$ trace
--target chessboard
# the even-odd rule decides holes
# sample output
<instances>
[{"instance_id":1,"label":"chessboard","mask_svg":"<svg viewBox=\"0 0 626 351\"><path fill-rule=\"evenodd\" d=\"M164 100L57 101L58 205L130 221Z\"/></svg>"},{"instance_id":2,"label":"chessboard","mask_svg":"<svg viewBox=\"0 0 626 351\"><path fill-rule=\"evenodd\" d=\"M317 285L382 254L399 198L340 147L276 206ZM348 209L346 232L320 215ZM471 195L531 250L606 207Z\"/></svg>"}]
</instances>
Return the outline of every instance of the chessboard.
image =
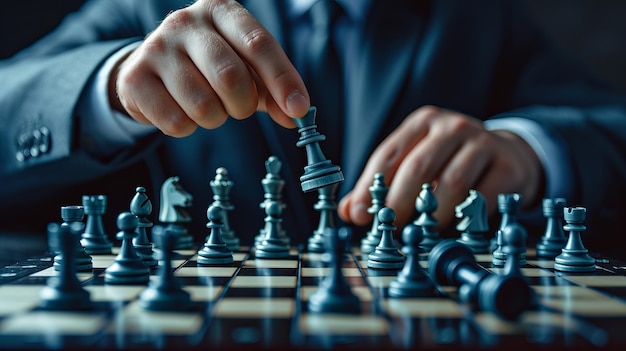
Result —
<instances>
[{"instance_id":1,"label":"chessboard","mask_svg":"<svg viewBox=\"0 0 626 351\"><path fill-rule=\"evenodd\" d=\"M77 273L78 279L91 296L93 308L77 311L47 310L40 307L40 293L50 278L58 274L49 255L18 263L29 273L25 276L5 279L0 288L0 344L2 348L20 349L110 348L125 349L148 348L231 348L258 347L315 349L344 347L388 349L455 347L468 348L513 346L518 347L626 347L626 287L625 264L603 257L596 257L596 269L590 273L564 273L553 270L553 261L536 258L532 248L528 248L526 264L521 267L525 278L536 293L538 302L536 307L523 313L516 320L505 320L491 312L477 310L459 299L457 287L437 285L437 296L409 298L391 298L386 291L398 273L368 268L366 256L356 247L347 248L342 269L343 275L361 304L359 313L318 313L310 311L307 303L330 269L323 253L310 253L303 247L292 247L287 257L280 259L255 259L254 248L242 246L233 253L233 263L209 267L197 263L197 249L177 250L172 262L172 270L190 296L193 304L184 310L153 311L142 308L137 298L147 286L143 284L117 285L105 284L104 272L113 262L120 247L113 247L113 254L93 255L93 270ZM476 262L491 274L499 274L501 268L493 268L491 254L475 254ZM427 269L429 254L421 253L420 265ZM150 281L157 278L156 268L152 268Z\"/></svg>"}]
</instances>

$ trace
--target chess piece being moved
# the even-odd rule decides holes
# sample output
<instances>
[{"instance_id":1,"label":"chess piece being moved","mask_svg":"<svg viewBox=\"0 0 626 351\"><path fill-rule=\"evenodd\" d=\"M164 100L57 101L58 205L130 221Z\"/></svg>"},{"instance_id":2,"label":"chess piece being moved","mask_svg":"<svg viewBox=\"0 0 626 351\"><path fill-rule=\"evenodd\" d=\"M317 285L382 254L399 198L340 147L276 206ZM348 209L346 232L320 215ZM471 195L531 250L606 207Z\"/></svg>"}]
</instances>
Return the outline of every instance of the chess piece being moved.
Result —
<instances>
[{"instance_id":1,"label":"chess piece being moved","mask_svg":"<svg viewBox=\"0 0 626 351\"><path fill-rule=\"evenodd\" d=\"M54 245L64 258L60 263L58 271L58 275L50 277L47 282L47 286L42 289L39 296L40 300L40 306L45 309L56 310L81 310L90 309L92 305L89 292L83 288L76 275L76 267L73 263L75 254L79 245L79 232L71 229L70 224L66 222L58 226L49 227L49 230L59 230L51 235L58 241Z\"/></svg>"},{"instance_id":2,"label":"chess piece being moved","mask_svg":"<svg viewBox=\"0 0 626 351\"><path fill-rule=\"evenodd\" d=\"M122 240L120 251L111 265L105 269L104 278L106 284L144 284L148 282L150 273L149 268L145 265L137 254L132 243L133 238L138 234L136 232L138 221L137 217L129 212L122 212L117 219L117 225L120 230L119 236Z\"/></svg>"},{"instance_id":3,"label":"chess piece being moved","mask_svg":"<svg viewBox=\"0 0 626 351\"><path fill-rule=\"evenodd\" d=\"M476 262L473 251L467 246L452 239L446 239L435 246L429 254L428 263L428 271L431 278L438 284L444 286L457 286L460 299L474 308L483 311L491 312L507 320L515 320L525 311L529 310L532 306L534 296L530 287L524 278L517 276L511 276L491 274Z\"/></svg>"},{"instance_id":4,"label":"chess piece being moved","mask_svg":"<svg viewBox=\"0 0 626 351\"><path fill-rule=\"evenodd\" d=\"M381 240L381 234L378 228L379 224L378 213L381 208L385 207L385 199L389 189L385 184L384 179L384 175L381 173L376 173L372 185L368 188L372 199L371 201L371 205L367 210L367 212L373 215L372 225L370 229L366 234L366 235L361 241L361 253L364 255L371 253Z\"/></svg>"},{"instance_id":5,"label":"chess piece being moved","mask_svg":"<svg viewBox=\"0 0 626 351\"><path fill-rule=\"evenodd\" d=\"M289 256L289 247L281 237L282 224L282 206L276 201L270 201L265 208L266 213L264 230L265 236L255 247L255 257L263 259L268 258L285 258Z\"/></svg>"},{"instance_id":6,"label":"chess piece being moved","mask_svg":"<svg viewBox=\"0 0 626 351\"><path fill-rule=\"evenodd\" d=\"M588 254L588 251L583 244L581 234L587 229L584 224L586 217L586 208L582 207L564 207L564 217L566 224L563 229L569 232L568 241L560 254L555 258L554 268L559 271L579 273L586 272L592 272L596 270L595 259Z\"/></svg>"},{"instance_id":7,"label":"chess piece being moved","mask_svg":"<svg viewBox=\"0 0 626 351\"><path fill-rule=\"evenodd\" d=\"M207 265L223 265L233 263L233 252L230 250L222 239L221 231L224 226L222 219L223 219L223 211L221 207L212 204L207 211L207 217L209 221L206 226L210 231L210 233L207 240L199 251L197 260L198 264Z\"/></svg>"},{"instance_id":8,"label":"chess piece being moved","mask_svg":"<svg viewBox=\"0 0 626 351\"><path fill-rule=\"evenodd\" d=\"M394 223L396 216L395 212L390 207L385 207L380 209L377 215L380 222L380 224L378 228L381 233L381 239L379 243L375 248L368 256L367 267L374 269L397 270L402 269L406 257L398 250L393 237L393 231L397 229Z\"/></svg>"},{"instance_id":9,"label":"chess piece being moved","mask_svg":"<svg viewBox=\"0 0 626 351\"><path fill-rule=\"evenodd\" d=\"M193 244L193 237L188 233L188 229L185 227L192 219L186 209L192 206L193 197L182 187L179 177L175 176L167 179L162 185L160 195L160 205L159 222L166 224L166 230L177 232L178 243L176 245L176 249L184 249L191 248Z\"/></svg>"},{"instance_id":10,"label":"chess piece being moved","mask_svg":"<svg viewBox=\"0 0 626 351\"><path fill-rule=\"evenodd\" d=\"M152 204L146 194L146 189L143 187L137 187L135 196L132 199L130 205L130 212L137 217L138 221L137 228L137 235L133 240L133 245L137 253L145 265L150 268L156 267L158 263L155 257L155 254L152 243L149 241L147 233L147 228L151 228L154 224L147 218L152 212Z\"/></svg>"},{"instance_id":11,"label":"chess piece being moved","mask_svg":"<svg viewBox=\"0 0 626 351\"><path fill-rule=\"evenodd\" d=\"M433 213L438 207L438 203L433 191L433 186L429 183L424 183L421 190L416 199L415 204L415 208L420 215L418 217L414 222L414 224L421 227L423 232L423 239L420 244L420 246L424 252L428 252L438 243L442 240L439 234L435 228L440 223L434 218Z\"/></svg>"},{"instance_id":12,"label":"chess piece being moved","mask_svg":"<svg viewBox=\"0 0 626 351\"><path fill-rule=\"evenodd\" d=\"M514 193L508 194L498 194L497 202L498 204L498 210L501 215L501 219L499 227L492 241L493 254L492 264L496 266L503 266L506 261L506 255L502 250L502 241L500 237L503 229L510 224L518 222L518 217L521 207L521 195Z\"/></svg>"},{"instance_id":13,"label":"chess piece being moved","mask_svg":"<svg viewBox=\"0 0 626 351\"><path fill-rule=\"evenodd\" d=\"M81 234L84 230L84 224L82 221L84 217L84 208L81 206L63 206L61 209L61 216L64 222L68 224L69 230ZM92 271L93 267L92 257L87 253L80 242L75 247L75 252L73 256L73 261L78 272ZM63 263L61 262L65 259L62 253L55 256L53 265L56 271L60 270Z\"/></svg>"},{"instance_id":14,"label":"chess piece being moved","mask_svg":"<svg viewBox=\"0 0 626 351\"><path fill-rule=\"evenodd\" d=\"M349 244L351 235L349 228L326 228L324 236L327 240L325 246L330 256L330 272L321 282L317 290L309 297L308 306L309 311L315 313L329 313L358 314L361 310L361 305L357 296L353 293L342 272L344 260L344 255Z\"/></svg>"},{"instance_id":15,"label":"chess piece being moved","mask_svg":"<svg viewBox=\"0 0 626 351\"><path fill-rule=\"evenodd\" d=\"M112 244L109 240L104 228L103 221L103 215L106 213L107 199L106 195L84 195L82 198L82 203L84 210L84 214L87 216L85 230L82 234L81 244L84 248L86 253L90 255L97 254L110 254L112 251Z\"/></svg>"},{"instance_id":16,"label":"chess piece being moved","mask_svg":"<svg viewBox=\"0 0 626 351\"><path fill-rule=\"evenodd\" d=\"M301 187L304 192L310 192L335 183L343 182L344 177L340 167L332 164L330 160L326 159L321 149L320 142L325 140L326 136L318 132L315 122L317 110L315 106L311 106L307 114L300 118L292 118L298 128L298 132L301 136L295 146L305 148L307 156L307 166L304 167L304 174L300 177Z\"/></svg>"},{"instance_id":17,"label":"chess piece being moved","mask_svg":"<svg viewBox=\"0 0 626 351\"><path fill-rule=\"evenodd\" d=\"M140 293L139 298L139 305L148 310L163 311L178 311L188 309L193 305L189 293L183 289L181 282L174 275L172 267L173 251L178 240L176 236L179 232L166 230L154 232L154 240L163 251L162 262L159 266L158 271L158 276L150 282L149 286Z\"/></svg>"},{"instance_id":18,"label":"chess piece being moved","mask_svg":"<svg viewBox=\"0 0 626 351\"><path fill-rule=\"evenodd\" d=\"M455 207L455 213L457 218L462 218L461 222L455 228L462 233L458 241L467 246L475 253L489 253L489 242L485 236L488 231L488 219L486 202L482 194L473 189L469 189L469 194L465 201Z\"/></svg>"},{"instance_id":19,"label":"chess piece being moved","mask_svg":"<svg viewBox=\"0 0 626 351\"><path fill-rule=\"evenodd\" d=\"M566 201L564 198L557 198L553 199L549 198L545 198L542 203L543 214L546 219L546 227L543 235L536 245L536 256L542 258L548 258L552 259L559 255L567 240L563 228L563 211Z\"/></svg>"},{"instance_id":20,"label":"chess piece being moved","mask_svg":"<svg viewBox=\"0 0 626 351\"><path fill-rule=\"evenodd\" d=\"M420 243L423 238L423 228L414 224L408 224L403 231L403 240L406 244L404 253L406 258L403 269L398 275L396 279L390 282L388 293L390 297L422 297L435 295L435 290L433 282L423 269L419 262L419 257L421 252Z\"/></svg>"},{"instance_id":21,"label":"chess piece being moved","mask_svg":"<svg viewBox=\"0 0 626 351\"><path fill-rule=\"evenodd\" d=\"M216 170L216 175L210 182L210 186L213 193L213 201L212 205L221 207L223 211L222 218L223 227L221 231L222 240L226 243L227 247L232 251L239 249L240 245L240 240L235 235L234 231L230 225L228 213L234 210L234 207L230 201L230 193L234 185L234 183L228 177L228 172L225 168L221 167Z\"/></svg>"},{"instance_id":22,"label":"chess piece being moved","mask_svg":"<svg viewBox=\"0 0 626 351\"><path fill-rule=\"evenodd\" d=\"M318 226L311 237L309 238L307 247L310 252L324 252L325 239L324 236L327 228L335 228L335 220L334 215L337 209L337 204L335 200L335 195L338 184L336 183L318 189L318 202L314 205L314 209L320 212L320 214Z\"/></svg>"}]
</instances>

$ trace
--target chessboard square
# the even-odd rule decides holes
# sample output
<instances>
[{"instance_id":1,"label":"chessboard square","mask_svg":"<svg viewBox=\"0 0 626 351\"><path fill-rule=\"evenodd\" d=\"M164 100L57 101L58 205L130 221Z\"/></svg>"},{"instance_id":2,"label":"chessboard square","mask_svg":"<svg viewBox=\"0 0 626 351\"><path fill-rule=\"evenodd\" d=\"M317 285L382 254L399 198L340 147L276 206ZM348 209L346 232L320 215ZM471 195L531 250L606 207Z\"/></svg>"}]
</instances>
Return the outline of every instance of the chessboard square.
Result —
<instances>
[{"instance_id":1,"label":"chessboard square","mask_svg":"<svg viewBox=\"0 0 626 351\"><path fill-rule=\"evenodd\" d=\"M223 290L223 286L185 286L183 289L190 293L190 296L193 301L214 301L220 295Z\"/></svg>"},{"instance_id":2,"label":"chessboard square","mask_svg":"<svg viewBox=\"0 0 626 351\"><path fill-rule=\"evenodd\" d=\"M389 328L388 322L384 318L374 315L362 315L358 314L354 315L338 314L318 314L304 313L299 320L299 326L302 333L312 335L366 335L370 336L379 335L386 335Z\"/></svg>"},{"instance_id":3,"label":"chessboard square","mask_svg":"<svg viewBox=\"0 0 626 351\"><path fill-rule=\"evenodd\" d=\"M475 320L482 330L494 335L520 335L527 334L537 329L537 326L541 326L542 333L548 335L552 327L552 333L561 333L565 331L574 332L578 323L572 318L568 318L562 314L545 311L527 311L521 315L519 319L515 321L508 321L501 318L492 313L477 313Z\"/></svg>"},{"instance_id":4,"label":"chessboard square","mask_svg":"<svg viewBox=\"0 0 626 351\"><path fill-rule=\"evenodd\" d=\"M548 269L553 269L554 267L554 260L542 259L538 259L536 260L528 260L527 263L541 268Z\"/></svg>"},{"instance_id":5,"label":"chessboard square","mask_svg":"<svg viewBox=\"0 0 626 351\"><path fill-rule=\"evenodd\" d=\"M426 317L447 318L463 318L463 312L457 303L451 299L441 298L407 298L395 299L389 298L384 301L383 305L386 311L392 316L401 318L404 317L418 317L422 318Z\"/></svg>"},{"instance_id":6,"label":"chessboard square","mask_svg":"<svg viewBox=\"0 0 626 351\"><path fill-rule=\"evenodd\" d=\"M479 264L482 263L491 263L493 259L493 255L489 253L490 254L475 254L474 256L476 260Z\"/></svg>"},{"instance_id":7,"label":"chessboard square","mask_svg":"<svg viewBox=\"0 0 626 351\"><path fill-rule=\"evenodd\" d=\"M262 259L252 259L246 260L243 264L242 268L298 268L298 260L286 260L278 259L274 260Z\"/></svg>"},{"instance_id":8,"label":"chessboard square","mask_svg":"<svg viewBox=\"0 0 626 351\"><path fill-rule=\"evenodd\" d=\"M618 299L612 298L594 290L578 286L556 286L552 287L534 287L541 304L555 310L562 311L566 314L572 314L595 317L607 317L622 316L626 315L626 303Z\"/></svg>"},{"instance_id":9,"label":"chessboard square","mask_svg":"<svg viewBox=\"0 0 626 351\"><path fill-rule=\"evenodd\" d=\"M384 288L388 288L391 281L397 279L397 273L396 275L388 276L368 276L368 280L372 286L373 288L377 289Z\"/></svg>"},{"instance_id":10,"label":"chessboard square","mask_svg":"<svg viewBox=\"0 0 626 351\"><path fill-rule=\"evenodd\" d=\"M296 285L296 276L237 276L233 281L231 286L233 287L250 288L248 287L271 288L294 288Z\"/></svg>"},{"instance_id":11,"label":"chessboard square","mask_svg":"<svg viewBox=\"0 0 626 351\"><path fill-rule=\"evenodd\" d=\"M352 286L351 289L352 293L358 297L361 302L369 302L373 300L373 296L371 290L366 286ZM301 301L308 301L309 297L318 290L318 287L312 286L303 286L300 291L301 291Z\"/></svg>"},{"instance_id":12,"label":"chessboard square","mask_svg":"<svg viewBox=\"0 0 626 351\"><path fill-rule=\"evenodd\" d=\"M84 287L90 294L91 301L110 301L121 302L130 301L136 298L143 289L146 287L142 285L115 285L106 284L102 285L88 285Z\"/></svg>"},{"instance_id":13,"label":"chessboard square","mask_svg":"<svg viewBox=\"0 0 626 351\"><path fill-rule=\"evenodd\" d=\"M233 255L233 260L236 262L240 262L244 260L245 260L248 255L248 253L246 252L234 252Z\"/></svg>"},{"instance_id":14,"label":"chessboard square","mask_svg":"<svg viewBox=\"0 0 626 351\"><path fill-rule=\"evenodd\" d=\"M28 277L50 277L59 275L59 271L55 270L55 268L53 267L48 267L48 268L32 274ZM94 276L93 272L89 271L91 272L79 272L76 274L79 281L83 282L93 277Z\"/></svg>"},{"instance_id":15,"label":"chessboard square","mask_svg":"<svg viewBox=\"0 0 626 351\"><path fill-rule=\"evenodd\" d=\"M614 275L559 275L568 280L585 286L592 287L626 287L626 276Z\"/></svg>"},{"instance_id":16,"label":"chessboard square","mask_svg":"<svg viewBox=\"0 0 626 351\"><path fill-rule=\"evenodd\" d=\"M303 267L301 270L302 277L324 277L330 275L331 267ZM342 268L343 275L346 277L362 277L362 272L357 268L351 267L349 268Z\"/></svg>"},{"instance_id":17,"label":"chessboard square","mask_svg":"<svg viewBox=\"0 0 626 351\"><path fill-rule=\"evenodd\" d=\"M250 268L240 270L237 276L297 276L297 268L258 268L248 267Z\"/></svg>"},{"instance_id":18,"label":"chessboard square","mask_svg":"<svg viewBox=\"0 0 626 351\"><path fill-rule=\"evenodd\" d=\"M230 287L225 295L230 298L235 298L233 297L242 298L295 298L295 293L296 289L292 288L278 288L274 287L270 288L260 288L256 287L252 288L236 288Z\"/></svg>"},{"instance_id":19,"label":"chessboard square","mask_svg":"<svg viewBox=\"0 0 626 351\"><path fill-rule=\"evenodd\" d=\"M522 267L520 269L523 275L524 276L529 278L536 277L548 277L553 276L555 275L551 272L543 269L531 267ZM501 274L505 271L503 267L489 267L488 269L497 274Z\"/></svg>"},{"instance_id":20,"label":"chessboard square","mask_svg":"<svg viewBox=\"0 0 626 351\"><path fill-rule=\"evenodd\" d=\"M126 334L157 335L169 334L184 335L192 335L197 333L203 325L203 318L202 314L195 311L152 311L142 308L137 301L133 301L114 319L107 332L111 334L117 334L121 329Z\"/></svg>"},{"instance_id":21,"label":"chessboard square","mask_svg":"<svg viewBox=\"0 0 626 351\"><path fill-rule=\"evenodd\" d=\"M44 286L28 285L5 285L0 288L0 317L11 314L28 310L35 307L39 304L39 294L43 287Z\"/></svg>"},{"instance_id":22,"label":"chessboard square","mask_svg":"<svg viewBox=\"0 0 626 351\"><path fill-rule=\"evenodd\" d=\"M200 266L196 267L182 267L178 269L175 273L176 276L183 277L201 277L205 276L212 277L231 277L235 272L237 268L235 267L203 267Z\"/></svg>"},{"instance_id":23,"label":"chessboard square","mask_svg":"<svg viewBox=\"0 0 626 351\"><path fill-rule=\"evenodd\" d=\"M219 317L234 318L287 318L292 316L295 310L295 306L294 299L290 298L222 298L216 305L213 311L215 316Z\"/></svg>"},{"instance_id":24,"label":"chessboard square","mask_svg":"<svg viewBox=\"0 0 626 351\"><path fill-rule=\"evenodd\" d=\"M94 268L103 268L105 269L111 265L115 260L116 255L92 255L92 264Z\"/></svg>"},{"instance_id":25,"label":"chessboard square","mask_svg":"<svg viewBox=\"0 0 626 351\"><path fill-rule=\"evenodd\" d=\"M34 311L29 313L15 315L0 322L0 333L5 334L24 335L45 334L50 336L67 335L94 335L103 328L107 320L105 313L83 312L55 311Z\"/></svg>"}]
</instances>

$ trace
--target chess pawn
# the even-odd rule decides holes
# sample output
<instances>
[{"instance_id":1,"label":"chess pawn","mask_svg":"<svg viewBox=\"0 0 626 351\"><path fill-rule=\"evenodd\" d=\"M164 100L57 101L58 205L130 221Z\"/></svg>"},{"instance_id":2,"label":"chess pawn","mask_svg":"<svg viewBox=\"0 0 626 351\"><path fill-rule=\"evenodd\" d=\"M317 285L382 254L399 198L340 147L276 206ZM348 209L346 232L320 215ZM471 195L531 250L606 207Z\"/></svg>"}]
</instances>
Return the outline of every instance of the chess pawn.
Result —
<instances>
[{"instance_id":1,"label":"chess pawn","mask_svg":"<svg viewBox=\"0 0 626 351\"><path fill-rule=\"evenodd\" d=\"M234 185L232 181L228 177L228 171L224 167L219 167L216 171L216 176L210 182L210 186L213 193L213 198L214 202L211 204L222 207L223 212L222 217L223 227L221 231L222 240L226 243L227 247L232 251L238 250L240 246L240 240L235 235L234 231L230 226L228 213L235 209L234 208L230 201L230 192Z\"/></svg>"},{"instance_id":2,"label":"chess pawn","mask_svg":"<svg viewBox=\"0 0 626 351\"><path fill-rule=\"evenodd\" d=\"M266 215L265 220L265 228L264 226L265 237L255 248L255 258L285 258L289 256L289 246L286 245L280 234L282 228L281 224L282 220L280 217L282 213L282 207L277 201L271 201L265 208Z\"/></svg>"},{"instance_id":3,"label":"chess pawn","mask_svg":"<svg viewBox=\"0 0 626 351\"><path fill-rule=\"evenodd\" d=\"M69 230L81 234L84 230L84 223L82 222L84 215L84 208L81 206L63 206L61 209L61 216L64 222L68 224ZM90 271L93 269L93 264L91 256L87 254L80 241L75 247L75 251L73 259L77 271L81 272ZM62 262L64 258L62 254L60 254L55 256L53 265L56 271L61 269Z\"/></svg>"},{"instance_id":4,"label":"chess pawn","mask_svg":"<svg viewBox=\"0 0 626 351\"><path fill-rule=\"evenodd\" d=\"M390 282L388 292L390 297L416 297L433 296L435 292L434 284L419 263L420 243L423 239L423 232L422 228L414 224L408 224L403 231L403 240L406 244L405 249L406 260L402 270L398 275L396 279Z\"/></svg>"},{"instance_id":5,"label":"chess pawn","mask_svg":"<svg viewBox=\"0 0 626 351\"><path fill-rule=\"evenodd\" d=\"M381 173L376 173L372 185L368 188L372 199L371 201L371 205L367 210L367 212L373 215L372 225L371 228L366 235L361 241L361 253L364 255L371 253L381 240L381 234L378 229L379 224L378 215L379 210L385 206L385 199L389 189L385 184L384 179L384 175Z\"/></svg>"},{"instance_id":6,"label":"chess pawn","mask_svg":"<svg viewBox=\"0 0 626 351\"><path fill-rule=\"evenodd\" d=\"M104 279L106 284L142 284L149 282L149 268L142 263L141 259L137 254L132 243L133 238L138 234L136 232L138 221L137 217L129 212L122 212L117 219L117 225L120 230L119 236L122 240L120 251L115 260L104 272Z\"/></svg>"},{"instance_id":7,"label":"chess pawn","mask_svg":"<svg viewBox=\"0 0 626 351\"><path fill-rule=\"evenodd\" d=\"M84 247L87 254L110 254L112 251L112 243L109 241L104 229L102 218L106 211L107 201L107 197L104 195L98 195L94 196L86 195L82 197L82 204L84 208L84 213L87 217L85 230L82 234L81 244Z\"/></svg>"},{"instance_id":8,"label":"chess pawn","mask_svg":"<svg viewBox=\"0 0 626 351\"><path fill-rule=\"evenodd\" d=\"M393 223L396 217L395 213L391 208L385 207L378 212L378 218L381 223L378 228L381 232L381 240L374 250L368 256L368 268L379 269L400 270L404 265L405 256L397 249L393 236L393 231L397 228Z\"/></svg>"},{"instance_id":9,"label":"chess pawn","mask_svg":"<svg viewBox=\"0 0 626 351\"><path fill-rule=\"evenodd\" d=\"M210 233L208 239L203 246L198 252L198 256L197 260L198 264L208 265L227 264L233 263L233 253L227 246L222 239L221 230L224 226L222 222L223 215L223 211L221 207L212 204L207 211L207 217L209 220L206 227L210 229Z\"/></svg>"},{"instance_id":10,"label":"chess pawn","mask_svg":"<svg viewBox=\"0 0 626 351\"><path fill-rule=\"evenodd\" d=\"M438 243L442 240L435 228L439 223L432 214L438 207L438 203L433 191L432 185L429 183L423 183L421 191L417 197L415 203L415 208L420 215L418 217L414 222L414 224L421 227L423 232L423 238L420 244L420 246L424 252L428 252Z\"/></svg>"},{"instance_id":11,"label":"chess pawn","mask_svg":"<svg viewBox=\"0 0 626 351\"><path fill-rule=\"evenodd\" d=\"M320 212L320 217L318 227L308 241L308 245L307 247L310 252L325 252L325 239L324 234L326 228L335 228L335 221L333 216L337 209L337 205L335 201L335 195L338 184L336 183L318 189L318 202L314 205L314 209Z\"/></svg>"},{"instance_id":12,"label":"chess pawn","mask_svg":"<svg viewBox=\"0 0 626 351\"><path fill-rule=\"evenodd\" d=\"M566 200L562 198L551 199L549 198L544 198L542 203L543 207L543 214L546 219L546 227L544 234L536 245L536 251L537 257L544 258L554 258L559 255L567 240L563 229L563 225L562 221L563 217L563 210L565 206Z\"/></svg>"},{"instance_id":13,"label":"chess pawn","mask_svg":"<svg viewBox=\"0 0 626 351\"><path fill-rule=\"evenodd\" d=\"M174 272L172 268L173 251L178 240L176 231L171 231L167 230L153 232L154 240L162 250L162 262L159 266L158 275L154 280L150 281L150 285L139 294L139 305L145 309L157 311L178 311L188 309L193 305L189 293L184 290L179 280L174 276Z\"/></svg>"},{"instance_id":14,"label":"chess pawn","mask_svg":"<svg viewBox=\"0 0 626 351\"><path fill-rule=\"evenodd\" d=\"M42 289L39 296L41 308L55 310L84 310L92 307L89 292L83 288L76 275L76 266L72 264L76 251L76 247L80 245L79 240L79 232L71 229L69 223L63 223L59 226L48 228L54 232L55 246L64 258L61 262L58 270L59 274L48 279L47 286Z\"/></svg>"},{"instance_id":15,"label":"chess pawn","mask_svg":"<svg viewBox=\"0 0 626 351\"><path fill-rule=\"evenodd\" d=\"M595 259L591 257L582 242L581 233L587 229L584 223L586 216L586 208L580 207L564 207L564 217L566 224L563 229L569 232L569 237L566 245L562 250L561 254L556 257L554 266L555 270L569 272L591 272L595 271Z\"/></svg>"},{"instance_id":16,"label":"chess pawn","mask_svg":"<svg viewBox=\"0 0 626 351\"><path fill-rule=\"evenodd\" d=\"M505 264L503 268L502 274L508 276L518 276L523 277L520 266L526 263L525 255L521 255L525 252L527 233L524 227L517 223L511 223L501 231L501 238L503 245L502 250L507 256Z\"/></svg>"},{"instance_id":17,"label":"chess pawn","mask_svg":"<svg viewBox=\"0 0 626 351\"><path fill-rule=\"evenodd\" d=\"M135 196L131 199L130 208L131 213L136 216L138 220L137 231L137 235L133 240L133 245L137 253L145 265L150 268L156 267L159 264L155 258L155 253L153 250L153 246L150 242L147 235L147 228L153 227L153 223L147 218L152 212L152 204L146 194L146 189L143 187L137 187Z\"/></svg>"}]
</instances>

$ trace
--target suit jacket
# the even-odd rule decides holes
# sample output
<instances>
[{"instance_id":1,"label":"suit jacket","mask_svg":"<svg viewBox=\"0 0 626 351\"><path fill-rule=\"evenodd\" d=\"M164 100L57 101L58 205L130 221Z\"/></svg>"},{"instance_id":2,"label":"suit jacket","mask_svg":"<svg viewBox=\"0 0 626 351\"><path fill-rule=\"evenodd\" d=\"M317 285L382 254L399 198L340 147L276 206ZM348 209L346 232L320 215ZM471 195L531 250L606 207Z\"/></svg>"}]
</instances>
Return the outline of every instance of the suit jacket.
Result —
<instances>
[{"instance_id":1,"label":"suit jacket","mask_svg":"<svg viewBox=\"0 0 626 351\"><path fill-rule=\"evenodd\" d=\"M151 189L157 221L159 186L166 177L179 175L184 188L194 196L192 233L202 239L206 233L206 207L212 202L209 182L218 167L226 167L235 185L230 196L236 210L229 214L231 224L243 241L249 243L263 225L261 180L265 175L264 160L272 154L283 160L284 198L287 204L283 224L296 243L304 241L315 227L319 214L312 208L317 196L313 193L302 194L298 180L306 161L304 150L295 147L298 133L278 126L262 113L243 121L230 120L217 130L200 130L185 139L165 138L157 132L106 161L92 157L82 145L75 108L88 80L107 56L126 44L144 38L170 10L186 6L187 0L140 1L111 0L90 2L78 13L68 17L57 30L15 57L0 63L3 88L0 92L0 226L19 228L58 219L60 205L80 202L80 193L106 193L109 197L111 219L120 209L125 211L137 185ZM374 147L417 107L430 104L457 110L480 119L514 116L535 120L547 131L563 141L571 164L575 192L567 203L588 207L589 222L614 225L624 207L626 168L626 114L624 97L612 93L550 50L515 1L488 0L467 2L445 1L375 1L370 12L358 59L349 67L355 72L349 93L345 98L346 124L341 160L332 160L342 166L346 178L339 190L339 196L352 188ZM281 0L242 2L276 36L290 56L289 30ZM605 240L605 232L593 235ZM34 145L36 156L28 152Z\"/></svg>"}]
</instances>

